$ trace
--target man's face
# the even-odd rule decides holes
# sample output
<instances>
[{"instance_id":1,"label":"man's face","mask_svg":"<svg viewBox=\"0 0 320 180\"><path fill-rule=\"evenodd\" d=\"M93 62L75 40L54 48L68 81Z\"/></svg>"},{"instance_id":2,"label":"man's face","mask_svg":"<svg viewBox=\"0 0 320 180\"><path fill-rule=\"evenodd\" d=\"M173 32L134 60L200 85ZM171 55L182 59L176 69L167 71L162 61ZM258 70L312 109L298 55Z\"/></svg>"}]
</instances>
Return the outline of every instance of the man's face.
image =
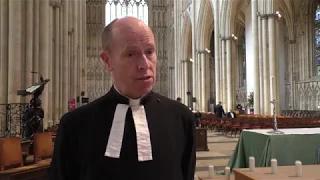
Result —
<instances>
[{"instance_id":1,"label":"man's face","mask_svg":"<svg viewBox=\"0 0 320 180\"><path fill-rule=\"evenodd\" d=\"M110 52L105 52L106 54L104 61L108 64L109 70L113 72L114 80L115 85L120 92L132 98L139 98L145 94L151 91L156 78L156 65L157 59L155 49L156 49L155 44L154 37L152 33L144 23L138 22L133 25L128 24L122 25L120 24L115 27L113 32L113 42L111 43Z\"/></svg>"}]
</instances>

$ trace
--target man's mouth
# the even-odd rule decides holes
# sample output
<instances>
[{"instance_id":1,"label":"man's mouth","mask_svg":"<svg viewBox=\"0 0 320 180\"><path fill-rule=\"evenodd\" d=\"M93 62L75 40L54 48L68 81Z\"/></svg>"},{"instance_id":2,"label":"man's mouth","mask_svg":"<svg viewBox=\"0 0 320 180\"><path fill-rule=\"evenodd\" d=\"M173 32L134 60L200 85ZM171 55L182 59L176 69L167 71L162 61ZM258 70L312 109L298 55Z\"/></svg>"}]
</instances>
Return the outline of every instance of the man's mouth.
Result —
<instances>
[{"instance_id":1,"label":"man's mouth","mask_svg":"<svg viewBox=\"0 0 320 180\"><path fill-rule=\"evenodd\" d=\"M137 79L139 80L147 80L151 78L151 76L147 76L143 77Z\"/></svg>"}]
</instances>

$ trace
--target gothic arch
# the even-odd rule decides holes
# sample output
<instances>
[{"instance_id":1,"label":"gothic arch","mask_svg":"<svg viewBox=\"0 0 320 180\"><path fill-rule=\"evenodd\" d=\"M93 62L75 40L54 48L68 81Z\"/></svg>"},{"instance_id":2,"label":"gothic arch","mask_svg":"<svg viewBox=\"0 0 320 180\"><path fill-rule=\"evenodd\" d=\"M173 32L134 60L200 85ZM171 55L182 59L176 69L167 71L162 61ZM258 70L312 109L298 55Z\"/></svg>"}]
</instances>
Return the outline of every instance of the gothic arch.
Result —
<instances>
[{"instance_id":1,"label":"gothic arch","mask_svg":"<svg viewBox=\"0 0 320 180\"><path fill-rule=\"evenodd\" d=\"M226 0L222 1L221 11L220 20L220 28L221 36L227 36L231 35L230 31L231 17L232 4L236 3L236 1L233 1Z\"/></svg>"},{"instance_id":2,"label":"gothic arch","mask_svg":"<svg viewBox=\"0 0 320 180\"><path fill-rule=\"evenodd\" d=\"M280 0L279 3L279 9L280 13L284 19L288 28L288 32L289 40L294 40L295 38L295 32L293 19L294 13L293 5L292 1L288 2L290 4L287 4L284 0Z\"/></svg>"},{"instance_id":3,"label":"gothic arch","mask_svg":"<svg viewBox=\"0 0 320 180\"><path fill-rule=\"evenodd\" d=\"M210 38L212 34L213 28L213 23L214 19L213 14L213 7L211 3L208 1L204 0L201 2L200 9L200 13L198 17L198 25L197 23L198 34L196 34L198 42L197 40L196 45L196 49L201 51L202 50L210 47Z\"/></svg>"}]
</instances>

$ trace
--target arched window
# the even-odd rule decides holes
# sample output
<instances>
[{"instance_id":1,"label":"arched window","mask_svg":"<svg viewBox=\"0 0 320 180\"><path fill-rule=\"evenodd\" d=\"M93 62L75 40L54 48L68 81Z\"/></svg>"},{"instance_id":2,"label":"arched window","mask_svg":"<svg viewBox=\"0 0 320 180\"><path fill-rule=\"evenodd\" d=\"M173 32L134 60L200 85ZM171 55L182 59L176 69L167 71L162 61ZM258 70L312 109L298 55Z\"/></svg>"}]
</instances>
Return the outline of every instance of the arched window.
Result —
<instances>
[{"instance_id":1,"label":"arched window","mask_svg":"<svg viewBox=\"0 0 320 180\"><path fill-rule=\"evenodd\" d=\"M319 76L320 76L320 4L318 4L315 12L315 59L316 71L316 75Z\"/></svg>"},{"instance_id":2,"label":"arched window","mask_svg":"<svg viewBox=\"0 0 320 180\"><path fill-rule=\"evenodd\" d=\"M107 0L106 3L105 11L105 15L106 25L113 21L113 20L117 18L121 18L127 16L132 16L138 18L148 24L148 8L147 4L145 0Z\"/></svg>"}]
</instances>

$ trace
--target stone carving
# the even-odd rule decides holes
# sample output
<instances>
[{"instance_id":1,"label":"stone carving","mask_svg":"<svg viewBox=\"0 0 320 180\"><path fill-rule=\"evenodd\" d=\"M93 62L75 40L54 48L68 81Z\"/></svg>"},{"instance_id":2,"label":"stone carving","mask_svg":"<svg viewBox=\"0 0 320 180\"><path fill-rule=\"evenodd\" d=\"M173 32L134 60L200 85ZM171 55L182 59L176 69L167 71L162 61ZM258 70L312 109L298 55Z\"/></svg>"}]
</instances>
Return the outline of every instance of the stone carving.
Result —
<instances>
[{"instance_id":1,"label":"stone carving","mask_svg":"<svg viewBox=\"0 0 320 180\"><path fill-rule=\"evenodd\" d=\"M297 98L297 103L295 109L304 110L319 110L318 107L320 104L320 92L319 94L320 88L320 82L316 81L312 81L314 82L305 82L297 83L296 86L297 91L297 95L296 100Z\"/></svg>"},{"instance_id":2,"label":"stone carving","mask_svg":"<svg viewBox=\"0 0 320 180\"><path fill-rule=\"evenodd\" d=\"M246 103L247 105L247 89L245 88L240 88L242 89L237 89L236 92L236 104L240 104L244 106Z\"/></svg>"}]
</instances>

